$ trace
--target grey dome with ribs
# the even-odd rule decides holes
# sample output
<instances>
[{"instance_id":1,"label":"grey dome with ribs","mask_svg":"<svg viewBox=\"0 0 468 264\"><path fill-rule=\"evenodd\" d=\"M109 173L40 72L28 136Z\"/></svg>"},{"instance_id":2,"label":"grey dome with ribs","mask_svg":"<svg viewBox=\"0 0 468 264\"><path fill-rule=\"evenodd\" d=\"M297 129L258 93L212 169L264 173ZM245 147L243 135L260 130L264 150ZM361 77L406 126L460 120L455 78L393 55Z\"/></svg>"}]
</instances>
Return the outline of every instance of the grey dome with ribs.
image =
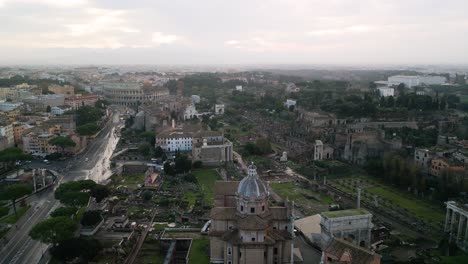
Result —
<instances>
[{"instance_id":1,"label":"grey dome with ribs","mask_svg":"<svg viewBox=\"0 0 468 264\"><path fill-rule=\"evenodd\" d=\"M269 195L268 189L265 183L261 180L259 178L257 174L256 166L252 164L248 168L248 176L241 180L237 189L237 193L244 198L252 199L261 198Z\"/></svg>"}]
</instances>

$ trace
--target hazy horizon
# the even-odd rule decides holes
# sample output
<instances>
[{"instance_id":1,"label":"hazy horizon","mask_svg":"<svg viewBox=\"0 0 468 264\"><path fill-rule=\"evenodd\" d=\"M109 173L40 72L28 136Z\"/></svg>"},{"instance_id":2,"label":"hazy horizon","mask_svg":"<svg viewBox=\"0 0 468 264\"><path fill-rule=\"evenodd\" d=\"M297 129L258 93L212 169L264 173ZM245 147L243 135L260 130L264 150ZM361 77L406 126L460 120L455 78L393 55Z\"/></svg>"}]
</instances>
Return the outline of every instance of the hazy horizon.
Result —
<instances>
[{"instance_id":1,"label":"hazy horizon","mask_svg":"<svg viewBox=\"0 0 468 264\"><path fill-rule=\"evenodd\" d=\"M214 0L200 1L158 1L142 0L138 1L108 0L0 0L0 20L2 24L0 48L1 64L34 65L46 64L79 65L238 65L290 65L369 66L434 65L460 66L468 64L468 16L468 1L458 0L439 1L433 0L386 0L363 0L351 1L343 0L321 1L309 0L244 1L227 2Z\"/></svg>"}]
</instances>

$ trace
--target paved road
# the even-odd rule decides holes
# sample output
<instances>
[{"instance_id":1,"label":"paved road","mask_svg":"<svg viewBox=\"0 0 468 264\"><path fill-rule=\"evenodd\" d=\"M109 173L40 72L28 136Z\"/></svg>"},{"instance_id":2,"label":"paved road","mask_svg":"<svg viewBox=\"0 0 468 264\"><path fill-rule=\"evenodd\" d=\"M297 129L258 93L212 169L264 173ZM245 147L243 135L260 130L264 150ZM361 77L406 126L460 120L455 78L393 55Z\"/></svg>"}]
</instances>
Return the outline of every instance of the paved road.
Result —
<instances>
[{"instance_id":1,"label":"paved road","mask_svg":"<svg viewBox=\"0 0 468 264\"><path fill-rule=\"evenodd\" d=\"M120 123L118 112L115 112L109 122L97 137L91 143L87 150L71 160L52 162L49 164L37 161L27 165L32 168L42 167L59 172L61 176L58 183L82 179L90 179L101 182L108 178L111 174L109 167L109 159L116 145L118 140L114 133L114 129ZM25 217L29 217L23 226L18 226L17 231L13 237L4 247L2 242L2 248L0 251L0 264L33 264L39 262L47 246L31 239L28 234L32 227L37 223L44 219L61 204L53 198L53 190L47 190L37 195L31 196L28 200L32 206Z\"/></svg>"}]
</instances>

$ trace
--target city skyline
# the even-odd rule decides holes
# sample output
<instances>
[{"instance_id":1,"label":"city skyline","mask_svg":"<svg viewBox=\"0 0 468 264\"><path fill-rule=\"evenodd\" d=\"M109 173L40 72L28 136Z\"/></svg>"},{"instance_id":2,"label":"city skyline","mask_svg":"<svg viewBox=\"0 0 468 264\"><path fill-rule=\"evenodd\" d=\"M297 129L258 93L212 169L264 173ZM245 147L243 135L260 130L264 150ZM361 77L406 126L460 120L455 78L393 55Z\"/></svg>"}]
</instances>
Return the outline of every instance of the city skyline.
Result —
<instances>
[{"instance_id":1,"label":"city skyline","mask_svg":"<svg viewBox=\"0 0 468 264\"><path fill-rule=\"evenodd\" d=\"M468 54L464 49L468 44L468 21L466 14L468 3L460 0L440 1L379 1L371 0L349 1L240 1L225 3L214 1L173 1L169 3L148 1L105 1L72 0L66 1L42 0L0 0L0 21L4 26L1 32L0 54L3 64L206 64L319 64L356 65L369 64L462 64L468 62Z\"/></svg>"}]
</instances>

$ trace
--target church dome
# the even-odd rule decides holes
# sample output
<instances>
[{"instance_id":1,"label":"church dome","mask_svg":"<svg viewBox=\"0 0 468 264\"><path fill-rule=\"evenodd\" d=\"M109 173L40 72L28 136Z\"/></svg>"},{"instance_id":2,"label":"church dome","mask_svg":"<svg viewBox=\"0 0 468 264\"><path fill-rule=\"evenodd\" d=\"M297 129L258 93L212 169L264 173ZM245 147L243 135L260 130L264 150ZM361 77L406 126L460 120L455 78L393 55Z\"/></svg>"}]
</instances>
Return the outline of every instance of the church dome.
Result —
<instances>
[{"instance_id":1,"label":"church dome","mask_svg":"<svg viewBox=\"0 0 468 264\"><path fill-rule=\"evenodd\" d=\"M266 184L261 180L259 178L257 174L256 166L252 164L248 168L248 176L241 180L238 187L237 191L238 195L244 198L251 199L263 198L269 195L268 189Z\"/></svg>"}]
</instances>

